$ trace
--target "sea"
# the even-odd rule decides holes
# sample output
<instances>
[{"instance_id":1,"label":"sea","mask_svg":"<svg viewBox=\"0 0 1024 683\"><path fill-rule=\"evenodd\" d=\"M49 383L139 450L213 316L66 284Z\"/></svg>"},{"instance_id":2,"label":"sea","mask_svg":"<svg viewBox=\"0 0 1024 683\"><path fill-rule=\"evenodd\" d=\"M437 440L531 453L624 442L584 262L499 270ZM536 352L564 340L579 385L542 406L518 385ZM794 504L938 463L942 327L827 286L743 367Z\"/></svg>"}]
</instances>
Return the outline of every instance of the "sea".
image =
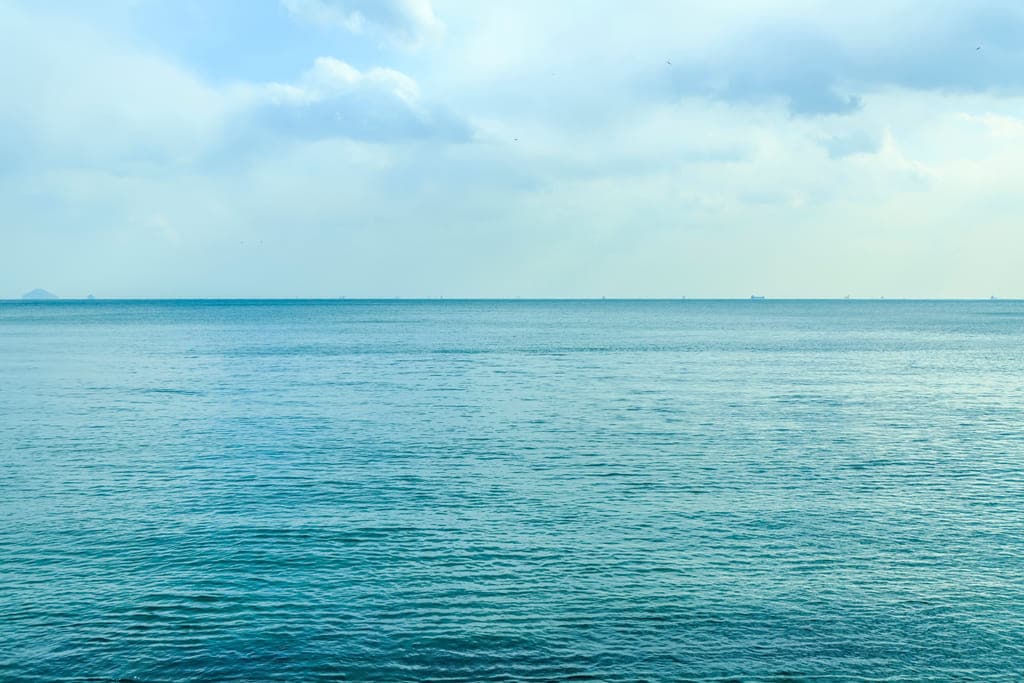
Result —
<instances>
[{"instance_id":1,"label":"sea","mask_svg":"<svg viewBox=\"0 0 1024 683\"><path fill-rule=\"evenodd\" d=\"M110 301L0 302L0 681L1024 681L1024 301L643 301L326 301Z\"/></svg>"}]
</instances>

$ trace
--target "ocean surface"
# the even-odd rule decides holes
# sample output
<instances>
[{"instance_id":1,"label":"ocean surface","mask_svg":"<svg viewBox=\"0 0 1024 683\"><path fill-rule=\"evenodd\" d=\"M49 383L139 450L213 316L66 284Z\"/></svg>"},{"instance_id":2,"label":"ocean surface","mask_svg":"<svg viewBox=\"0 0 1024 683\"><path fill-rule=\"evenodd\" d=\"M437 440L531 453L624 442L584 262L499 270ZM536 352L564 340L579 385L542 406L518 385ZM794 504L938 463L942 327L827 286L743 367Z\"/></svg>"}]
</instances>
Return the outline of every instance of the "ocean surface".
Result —
<instances>
[{"instance_id":1,"label":"ocean surface","mask_svg":"<svg viewBox=\"0 0 1024 683\"><path fill-rule=\"evenodd\" d=\"M0 681L671 681L1024 680L1024 302L714 301L0 302Z\"/></svg>"}]
</instances>

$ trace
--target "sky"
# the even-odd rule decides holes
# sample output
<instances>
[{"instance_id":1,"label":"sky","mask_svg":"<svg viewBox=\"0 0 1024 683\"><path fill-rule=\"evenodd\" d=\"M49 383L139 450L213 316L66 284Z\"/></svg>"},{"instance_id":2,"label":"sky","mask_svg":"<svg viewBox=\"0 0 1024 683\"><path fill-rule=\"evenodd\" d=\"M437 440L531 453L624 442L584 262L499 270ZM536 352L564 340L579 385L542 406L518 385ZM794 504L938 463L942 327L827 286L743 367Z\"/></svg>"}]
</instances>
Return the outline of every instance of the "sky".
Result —
<instances>
[{"instance_id":1,"label":"sky","mask_svg":"<svg viewBox=\"0 0 1024 683\"><path fill-rule=\"evenodd\" d=\"M750 297L1024 297L1024 6L1018 0L740 1L494 0L0 0L0 298L14 298L38 286L64 297Z\"/></svg>"}]
</instances>

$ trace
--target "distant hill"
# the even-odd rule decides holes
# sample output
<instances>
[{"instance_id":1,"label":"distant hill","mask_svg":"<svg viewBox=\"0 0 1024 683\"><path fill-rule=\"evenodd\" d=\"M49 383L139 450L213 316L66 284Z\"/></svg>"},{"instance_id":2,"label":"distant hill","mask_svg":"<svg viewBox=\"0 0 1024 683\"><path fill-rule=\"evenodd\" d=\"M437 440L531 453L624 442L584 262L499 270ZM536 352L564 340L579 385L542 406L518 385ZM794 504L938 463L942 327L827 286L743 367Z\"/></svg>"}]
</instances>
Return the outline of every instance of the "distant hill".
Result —
<instances>
[{"instance_id":1,"label":"distant hill","mask_svg":"<svg viewBox=\"0 0 1024 683\"><path fill-rule=\"evenodd\" d=\"M21 299L32 300L52 300L59 299L58 296L44 289L37 288L23 295Z\"/></svg>"}]
</instances>

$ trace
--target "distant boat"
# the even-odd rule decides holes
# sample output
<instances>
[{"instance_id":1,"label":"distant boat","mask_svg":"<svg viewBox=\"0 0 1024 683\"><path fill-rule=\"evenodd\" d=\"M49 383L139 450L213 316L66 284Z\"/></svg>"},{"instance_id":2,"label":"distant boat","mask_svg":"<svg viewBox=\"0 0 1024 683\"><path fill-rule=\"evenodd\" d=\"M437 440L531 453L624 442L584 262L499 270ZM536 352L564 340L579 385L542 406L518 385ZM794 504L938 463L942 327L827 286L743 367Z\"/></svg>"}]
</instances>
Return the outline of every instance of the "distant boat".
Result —
<instances>
[{"instance_id":1,"label":"distant boat","mask_svg":"<svg viewBox=\"0 0 1024 683\"><path fill-rule=\"evenodd\" d=\"M750 299L753 300L764 300L765 298L764 296L752 295L751 295Z\"/></svg>"}]
</instances>

